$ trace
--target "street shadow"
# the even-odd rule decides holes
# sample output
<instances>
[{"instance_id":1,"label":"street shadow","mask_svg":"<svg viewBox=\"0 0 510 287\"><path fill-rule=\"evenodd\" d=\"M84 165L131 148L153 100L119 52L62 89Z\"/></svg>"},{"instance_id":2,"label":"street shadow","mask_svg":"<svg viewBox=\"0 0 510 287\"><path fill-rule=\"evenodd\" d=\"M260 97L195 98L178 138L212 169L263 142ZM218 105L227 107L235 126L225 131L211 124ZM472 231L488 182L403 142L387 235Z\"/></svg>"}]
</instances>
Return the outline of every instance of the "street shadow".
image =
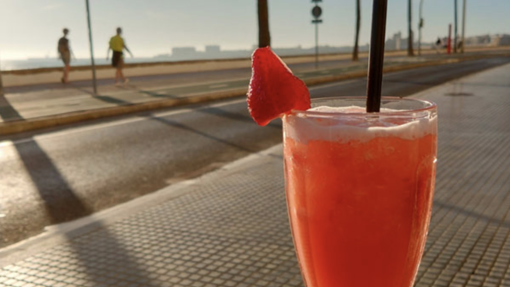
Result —
<instances>
[{"instance_id":1,"label":"street shadow","mask_svg":"<svg viewBox=\"0 0 510 287\"><path fill-rule=\"evenodd\" d=\"M91 210L78 198L52 161L34 139L16 144L14 145L32 181L39 193L40 198L43 200L45 209L51 223L54 224L67 221L91 214Z\"/></svg>"},{"instance_id":2,"label":"street shadow","mask_svg":"<svg viewBox=\"0 0 510 287\"><path fill-rule=\"evenodd\" d=\"M135 86L129 85L127 86L120 86L117 88L122 89L128 91L138 92L155 98L166 98L177 99L181 97L175 95L169 94L159 93L155 91L148 91L140 89L139 89Z\"/></svg>"},{"instance_id":3,"label":"street shadow","mask_svg":"<svg viewBox=\"0 0 510 287\"><path fill-rule=\"evenodd\" d=\"M93 92L81 87L75 86L75 89L86 93L92 96L92 98L100 100L107 103L110 103L118 105L131 105L132 103L121 99L109 96L102 95L98 95L94 93Z\"/></svg>"},{"instance_id":4,"label":"street shadow","mask_svg":"<svg viewBox=\"0 0 510 287\"><path fill-rule=\"evenodd\" d=\"M221 143L245 152L250 154L259 152L257 150L248 148L244 146L237 144L207 133L198 130L175 121L164 118L157 117L150 114L147 118L164 124L176 128L192 132L199 135L204 137ZM281 159L281 157L275 155L269 154L269 156Z\"/></svg>"},{"instance_id":5,"label":"street shadow","mask_svg":"<svg viewBox=\"0 0 510 287\"><path fill-rule=\"evenodd\" d=\"M83 268L79 271L86 274L85 280L92 282L96 286L107 286L112 277L121 274L132 274L137 283L150 283L150 279L145 277L145 272L134 259L130 257L127 246L125 246L123 238L119 238L113 233L99 220L84 227L78 229L86 229L80 233L66 232L62 232L67 238L71 254L78 261L68 262L68 267L72 267L73 264ZM77 195L53 162L35 140L14 144L24 165L44 204L49 220L53 224L61 223L91 214L93 210L86 205ZM58 250L54 255L61 256ZM109 269L106 273L100 270ZM60 256L57 260L64 260Z\"/></svg>"},{"instance_id":6,"label":"street shadow","mask_svg":"<svg viewBox=\"0 0 510 287\"><path fill-rule=\"evenodd\" d=\"M13 107L5 96L5 95L0 94L0 116L3 120L4 122L11 121L21 121L25 120L14 107Z\"/></svg>"},{"instance_id":7,"label":"street shadow","mask_svg":"<svg viewBox=\"0 0 510 287\"><path fill-rule=\"evenodd\" d=\"M176 99L181 98L175 95L158 93L157 92L141 90L136 90L139 92L143 94L145 94L155 98L167 98Z\"/></svg>"},{"instance_id":8,"label":"street shadow","mask_svg":"<svg viewBox=\"0 0 510 287\"><path fill-rule=\"evenodd\" d=\"M507 228L510 227L510 223L509 221L505 221L504 218L495 218L472 211L450 204L439 202L434 202L433 205L434 208L443 208L451 210L467 216L477 218L481 220L490 224L493 224L500 225Z\"/></svg>"},{"instance_id":9,"label":"street shadow","mask_svg":"<svg viewBox=\"0 0 510 287\"><path fill-rule=\"evenodd\" d=\"M129 105L133 103L126 101L114 97L101 95L95 95L97 96L93 96L93 98L100 100L107 103L110 103L118 105Z\"/></svg>"}]
</instances>

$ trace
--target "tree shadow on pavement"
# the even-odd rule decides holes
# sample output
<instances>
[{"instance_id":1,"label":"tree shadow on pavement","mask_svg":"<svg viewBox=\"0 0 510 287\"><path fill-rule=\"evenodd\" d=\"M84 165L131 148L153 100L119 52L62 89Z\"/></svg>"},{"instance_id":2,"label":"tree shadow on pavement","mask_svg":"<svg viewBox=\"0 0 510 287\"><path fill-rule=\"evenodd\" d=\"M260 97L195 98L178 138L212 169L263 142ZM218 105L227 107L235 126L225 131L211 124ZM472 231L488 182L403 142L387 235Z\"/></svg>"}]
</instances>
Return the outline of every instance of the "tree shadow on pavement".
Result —
<instances>
[{"instance_id":1,"label":"tree shadow on pavement","mask_svg":"<svg viewBox=\"0 0 510 287\"><path fill-rule=\"evenodd\" d=\"M84 88L79 87L75 87L76 89L86 93L92 96L92 98L100 100L104 102L109 103L120 105L129 105L133 103L121 99L109 96L102 95L98 95Z\"/></svg>"},{"instance_id":2,"label":"tree shadow on pavement","mask_svg":"<svg viewBox=\"0 0 510 287\"><path fill-rule=\"evenodd\" d=\"M149 96L157 98L167 98L176 99L181 98L175 95L159 93L153 91L137 90L139 92L143 94L149 95Z\"/></svg>"},{"instance_id":3,"label":"tree shadow on pavement","mask_svg":"<svg viewBox=\"0 0 510 287\"><path fill-rule=\"evenodd\" d=\"M44 202L44 205L51 224L59 223L77 218L92 213L76 195L72 189L48 156L33 138L32 140L15 144L16 149L33 183L37 189L41 198Z\"/></svg>"},{"instance_id":4,"label":"tree shadow on pavement","mask_svg":"<svg viewBox=\"0 0 510 287\"><path fill-rule=\"evenodd\" d=\"M14 107L13 107L5 96L0 94L0 116L3 120L4 122L11 121L23 121L24 119Z\"/></svg>"},{"instance_id":5,"label":"tree shadow on pavement","mask_svg":"<svg viewBox=\"0 0 510 287\"><path fill-rule=\"evenodd\" d=\"M130 257L123 238L118 238L99 220L90 225L86 234L74 235L64 232L73 257L77 259L73 262L68 262L66 268L72 268L68 265L76 264L81 268L81 272L86 274L85 280L91 280L95 286L106 286L113 276L119 274L133 274L135 282L147 283L151 280L144 277L146 273L134 259ZM60 223L91 214L93 211L78 197L73 189L55 165L52 160L34 139L29 141L15 144L16 149L42 200L50 223L53 224ZM57 252L53 252L57 257L54 262L58 262L65 259ZM108 268L107 273L101 271ZM98 269L101 265L102 269Z\"/></svg>"},{"instance_id":6,"label":"tree shadow on pavement","mask_svg":"<svg viewBox=\"0 0 510 287\"><path fill-rule=\"evenodd\" d=\"M92 97L99 100L100 100L104 102L109 103L120 105L129 105L133 103L126 101L113 97L109 96L97 95Z\"/></svg>"},{"instance_id":7,"label":"tree shadow on pavement","mask_svg":"<svg viewBox=\"0 0 510 287\"><path fill-rule=\"evenodd\" d=\"M132 88L121 86L122 87L117 87L119 88L127 91L131 91L141 93L147 95L151 97L158 98L166 98L177 99L181 97L171 94L159 93L156 91L148 91L140 89L134 86L130 86L134 88Z\"/></svg>"}]
</instances>

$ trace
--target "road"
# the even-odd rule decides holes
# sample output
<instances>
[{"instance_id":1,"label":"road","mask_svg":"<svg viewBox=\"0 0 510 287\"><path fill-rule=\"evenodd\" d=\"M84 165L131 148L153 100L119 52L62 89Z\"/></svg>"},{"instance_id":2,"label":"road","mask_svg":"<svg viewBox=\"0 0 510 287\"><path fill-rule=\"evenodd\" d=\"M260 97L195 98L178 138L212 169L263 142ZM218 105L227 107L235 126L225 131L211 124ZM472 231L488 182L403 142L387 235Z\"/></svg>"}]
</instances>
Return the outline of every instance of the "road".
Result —
<instances>
[{"instance_id":1,"label":"road","mask_svg":"<svg viewBox=\"0 0 510 287\"><path fill-rule=\"evenodd\" d=\"M93 122L51 130L41 131L14 136L0 138L0 248L41 232L44 226L77 218L157 190L172 183L198 176L234 160L277 144L281 141L281 126L277 120L266 127L258 127L248 115L244 98L233 100L154 113L146 113ZM384 77L383 96L406 96L459 77L510 62L509 58L494 58L388 74ZM333 96L360 96L365 94L366 79L359 79L311 88L312 97Z\"/></svg>"}]
</instances>

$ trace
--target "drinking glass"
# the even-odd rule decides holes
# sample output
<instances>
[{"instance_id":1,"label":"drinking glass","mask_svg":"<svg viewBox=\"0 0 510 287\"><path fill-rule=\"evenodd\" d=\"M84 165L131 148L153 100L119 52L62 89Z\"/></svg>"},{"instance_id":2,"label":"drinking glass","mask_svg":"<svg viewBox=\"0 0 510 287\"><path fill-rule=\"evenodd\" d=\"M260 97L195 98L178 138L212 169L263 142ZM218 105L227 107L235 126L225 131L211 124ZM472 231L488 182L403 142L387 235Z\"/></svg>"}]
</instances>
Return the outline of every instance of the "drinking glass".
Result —
<instances>
[{"instance_id":1,"label":"drinking glass","mask_svg":"<svg viewBox=\"0 0 510 287\"><path fill-rule=\"evenodd\" d=\"M380 113L366 113L364 107L366 99L361 96L312 99L312 107L328 106L307 111L293 111L283 118L285 179L288 210L295 247L306 286L311 287L373 287L409 287L413 284L425 244L430 218L435 180L437 145L437 112L435 103L417 99L382 97Z\"/></svg>"}]
</instances>

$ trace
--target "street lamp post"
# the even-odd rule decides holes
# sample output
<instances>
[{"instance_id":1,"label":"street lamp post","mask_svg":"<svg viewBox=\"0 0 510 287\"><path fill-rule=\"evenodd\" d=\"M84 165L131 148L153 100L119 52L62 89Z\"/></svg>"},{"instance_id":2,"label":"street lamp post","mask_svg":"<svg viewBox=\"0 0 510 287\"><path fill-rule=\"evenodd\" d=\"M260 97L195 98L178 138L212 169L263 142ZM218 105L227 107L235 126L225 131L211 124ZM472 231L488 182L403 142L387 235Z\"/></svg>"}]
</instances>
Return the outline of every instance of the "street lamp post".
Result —
<instances>
[{"instance_id":1,"label":"street lamp post","mask_svg":"<svg viewBox=\"0 0 510 287\"><path fill-rule=\"evenodd\" d=\"M89 40L91 59L92 72L93 80L93 88L94 94L98 95L97 94L97 88L96 75L94 58L93 49L92 32L91 28L90 11L89 4L89 0L86 0L87 21L88 23Z\"/></svg>"},{"instance_id":2,"label":"street lamp post","mask_svg":"<svg viewBox=\"0 0 510 287\"><path fill-rule=\"evenodd\" d=\"M454 49L454 53L457 53L457 32L458 34L457 26L458 28L457 21L457 0L454 0L454 22L455 20L454 27L454 41L453 45Z\"/></svg>"},{"instance_id":3,"label":"street lamp post","mask_svg":"<svg viewBox=\"0 0 510 287\"><path fill-rule=\"evenodd\" d=\"M452 28L452 24L449 24L448 29L447 47L447 54L450 54L451 52L451 36Z\"/></svg>"},{"instance_id":4,"label":"street lamp post","mask_svg":"<svg viewBox=\"0 0 510 287\"><path fill-rule=\"evenodd\" d=\"M461 49L461 53L464 53L465 41L465 32L466 14L466 0L463 0L463 15L462 32L462 39L461 37L462 44Z\"/></svg>"},{"instance_id":5,"label":"street lamp post","mask_svg":"<svg viewBox=\"0 0 510 287\"><path fill-rule=\"evenodd\" d=\"M312 9L312 14L314 18L314 20L312 20L312 23L315 24L315 66L316 70L318 67L318 56L319 52L318 33L318 24L322 23L323 22L320 18L321 14L322 14L322 10L320 6L318 6L318 2L322 2L322 0L313 0L311 1L315 3L315 5Z\"/></svg>"},{"instance_id":6,"label":"street lamp post","mask_svg":"<svg viewBox=\"0 0 510 287\"><path fill-rule=\"evenodd\" d=\"M413 41L414 35L412 29L412 0L408 0L408 56L414 56L413 45Z\"/></svg>"},{"instance_id":7,"label":"street lamp post","mask_svg":"<svg viewBox=\"0 0 510 287\"><path fill-rule=\"evenodd\" d=\"M419 31L418 48L418 55L421 55L421 46L422 34L422 30L424 23L423 17L422 14L423 4L423 0L420 1L419 16L419 22L418 27Z\"/></svg>"}]
</instances>

